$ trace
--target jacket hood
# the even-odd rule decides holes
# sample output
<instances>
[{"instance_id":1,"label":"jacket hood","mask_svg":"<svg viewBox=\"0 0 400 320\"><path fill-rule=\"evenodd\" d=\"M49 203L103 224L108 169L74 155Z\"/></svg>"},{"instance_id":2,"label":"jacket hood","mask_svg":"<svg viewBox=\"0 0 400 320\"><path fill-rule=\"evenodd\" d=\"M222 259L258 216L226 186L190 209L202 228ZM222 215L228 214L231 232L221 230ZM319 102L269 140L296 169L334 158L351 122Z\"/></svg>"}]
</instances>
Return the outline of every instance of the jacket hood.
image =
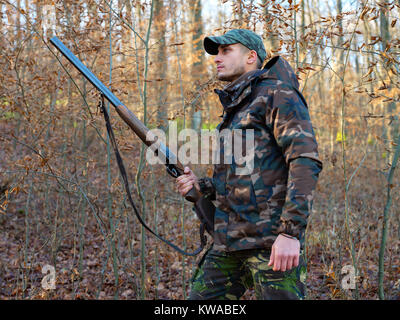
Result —
<instances>
[{"instance_id":1,"label":"jacket hood","mask_svg":"<svg viewBox=\"0 0 400 320\"><path fill-rule=\"evenodd\" d=\"M274 79L279 80L285 83L289 84L297 90L299 89L299 84L298 80L294 71L288 62L280 56L277 56L270 59L263 69L264 72L260 75L260 79Z\"/></svg>"},{"instance_id":2,"label":"jacket hood","mask_svg":"<svg viewBox=\"0 0 400 320\"><path fill-rule=\"evenodd\" d=\"M289 84L297 90L299 89L299 83L293 69L286 60L279 56L276 56L269 60L263 69L259 70L259 69L247 72L231 83L226 86L223 90L213 90L218 94L225 111L230 111L251 93L251 88L250 84L258 79L274 79Z\"/></svg>"}]
</instances>

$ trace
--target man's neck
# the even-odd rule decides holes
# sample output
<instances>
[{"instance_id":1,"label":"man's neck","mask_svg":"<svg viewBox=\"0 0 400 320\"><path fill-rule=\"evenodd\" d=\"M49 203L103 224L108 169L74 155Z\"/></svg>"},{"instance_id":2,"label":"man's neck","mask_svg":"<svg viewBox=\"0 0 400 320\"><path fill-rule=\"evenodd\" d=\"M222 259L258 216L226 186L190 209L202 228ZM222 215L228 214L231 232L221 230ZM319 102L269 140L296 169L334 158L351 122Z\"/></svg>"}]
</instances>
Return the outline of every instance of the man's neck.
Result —
<instances>
[{"instance_id":1,"label":"man's neck","mask_svg":"<svg viewBox=\"0 0 400 320\"><path fill-rule=\"evenodd\" d=\"M245 79L250 75L254 74L255 72L261 70L259 69L253 69L246 72L245 72L238 77L234 80L230 82L226 85L224 89L226 89L234 86L239 82Z\"/></svg>"}]
</instances>

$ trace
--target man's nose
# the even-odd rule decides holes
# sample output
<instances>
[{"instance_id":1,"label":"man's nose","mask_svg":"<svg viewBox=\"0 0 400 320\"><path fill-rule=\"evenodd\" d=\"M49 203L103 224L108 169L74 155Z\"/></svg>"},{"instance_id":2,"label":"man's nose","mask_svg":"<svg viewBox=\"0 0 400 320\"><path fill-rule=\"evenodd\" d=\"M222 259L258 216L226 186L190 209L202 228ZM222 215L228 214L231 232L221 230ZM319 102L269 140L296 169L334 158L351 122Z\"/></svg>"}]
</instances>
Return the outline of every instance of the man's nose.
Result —
<instances>
[{"instance_id":1,"label":"man's nose","mask_svg":"<svg viewBox=\"0 0 400 320\"><path fill-rule=\"evenodd\" d=\"M217 64L222 62L222 60L220 54L219 53L215 56L214 60L215 64L216 62Z\"/></svg>"}]
</instances>

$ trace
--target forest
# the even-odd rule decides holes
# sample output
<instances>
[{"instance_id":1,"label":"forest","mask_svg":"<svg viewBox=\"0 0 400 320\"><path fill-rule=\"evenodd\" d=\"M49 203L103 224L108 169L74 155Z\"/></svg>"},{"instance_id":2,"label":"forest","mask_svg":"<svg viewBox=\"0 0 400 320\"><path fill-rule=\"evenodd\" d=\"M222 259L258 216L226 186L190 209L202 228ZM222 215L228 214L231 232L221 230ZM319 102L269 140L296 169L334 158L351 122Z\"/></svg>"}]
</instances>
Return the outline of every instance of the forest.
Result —
<instances>
[{"instance_id":1,"label":"forest","mask_svg":"<svg viewBox=\"0 0 400 320\"><path fill-rule=\"evenodd\" d=\"M181 255L146 231L137 219L128 200L99 105L100 94L48 41L56 35L148 128L167 131L173 124L178 132L189 127L197 132L215 129L221 120L222 108L214 89L221 89L227 84L217 80L214 58L203 51L203 40L205 36L219 35L236 28L253 30L262 37L267 53L266 61L278 55L286 59L296 72L301 92L307 101L323 164L307 226L306 239L307 275L307 300L400 300L400 182L397 168L400 152L399 118L400 86L400 0L130 0L0 0L0 274L0 299L112 299L141 300L161 299L180 300L188 298L191 278L201 255L194 257ZM132 197L146 223L157 232L181 248L193 252L199 245L199 221L192 209L193 205L178 193L173 179L161 164L151 164L146 159L146 147L106 101L117 143L127 171ZM212 176L213 164L189 164L198 177ZM255 300L254 290L250 288L242 299Z\"/></svg>"}]
</instances>

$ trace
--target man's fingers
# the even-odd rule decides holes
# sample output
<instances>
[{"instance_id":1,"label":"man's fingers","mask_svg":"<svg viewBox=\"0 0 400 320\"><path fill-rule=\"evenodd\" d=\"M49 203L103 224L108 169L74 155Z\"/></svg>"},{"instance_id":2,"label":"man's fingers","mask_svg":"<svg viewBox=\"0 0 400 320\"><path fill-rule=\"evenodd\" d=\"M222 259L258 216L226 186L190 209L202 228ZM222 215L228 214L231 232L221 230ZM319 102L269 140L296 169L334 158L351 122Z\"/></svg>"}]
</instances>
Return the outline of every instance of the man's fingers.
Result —
<instances>
[{"instance_id":1,"label":"man's fingers","mask_svg":"<svg viewBox=\"0 0 400 320\"><path fill-rule=\"evenodd\" d=\"M283 271L287 271L298 266L299 264L299 255L291 255L287 256L283 256L281 260L281 265L280 270Z\"/></svg>"},{"instance_id":2,"label":"man's fingers","mask_svg":"<svg viewBox=\"0 0 400 320\"><path fill-rule=\"evenodd\" d=\"M287 254L282 254L281 257L281 265L279 269L277 269L283 272L287 270L288 256Z\"/></svg>"},{"instance_id":3,"label":"man's fingers","mask_svg":"<svg viewBox=\"0 0 400 320\"><path fill-rule=\"evenodd\" d=\"M178 191L182 194L180 195L185 195L188 191L192 189L195 183L195 180L190 178L185 178L178 182L177 181L177 185Z\"/></svg>"},{"instance_id":4,"label":"man's fingers","mask_svg":"<svg viewBox=\"0 0 400 320\"><path fill-rule=\"evenodd\" d=\"M299 264L299 255L296 255L295 259L294 257L293 267L297 267Z\"/></svg>"},{"instance_id":5,"label":"man's fingers","mask_svg":"<svg viewBox=\"0 0 400 320\"><path fill-rule=\"evenodd\" d=\"M194 181L189 179L190 180L184 181L186 182L182 183L181 188L190 188L194 185Z\"/></svg>"},{"instance_id":6,"label":"man's fingers","mask_svg":"<svg viewBox=\"0 0 400 320\"><path fill-rule=\"evenodd\" d=\"M181 177L178 177L176 182L178 187L178 188L182 188L189 185L193 185L195 182L195 180L191 177L183 176L179 176Z\"/></svg>"},{"instance_id":7,"label":"man's fingers","mask_svg":"<svg viewBox=\"0 0 400 320\"><path fill-rule=\"evenodd\" d=\"M185 195L192 189L193 185L190 186L183 189L182 190L181 194L182 194L183 197Z\"/></svg>"},{"instance_id":8,"label":"man's fingers","mask_svg":"<svg viewBox=\"0 0 400 320\"><path fill-rule=\"evenodd\" d=\"M187 176L183 175L181 176L179 176L176 180L177 183L181 185L185 184L189 179Z\"/></svg>"},{"instance_id":9,"label":"man's fingers","mask_svg":"<svg viewBox=\"0 0 400 320\"><path fill-rule=\"evenodd\" d=\"M194 184L184 184L186 185L181 185L183 186L178 187L178 191L183 195L187 193L188 191L192 189L193 185Z\"/></svg>"},{"instance_id":10,"label":"man's fingers","mask_svg":"<svg viewBox=\"0 0 400 320\"><path fill-rule=\"evenodd\" d=\"M273 271L279 271L281 267L281 260L278 256L274 262Z\"/></svg>"},{"instance_id":11,"label":"man's fingers","mask_svg":"<svg viewBox=\"0 0 400 320\"><path fill-rule=\"evenodd\" d=\"M274 249L271 253L270 260L268 264L268 266L273 266L273 271L280 271L284 272L292 269L293 268L298 266L299 262L299 257L298 255L294 255L296 256L279 253L275 253Z\"/></svg>"},{"instance_id":12,"label":"man's fingers","mask_svg":"<svg viewBox=\"0 0 400 320\"><path fill-rule=\"evenodd\" d=\"M183 174L180 176L176 178L177 183L178 182L183 181L186 179L194 179L194 175L190 169L189 167L185 167L184 170L184 174Z\"/></svg>"},{"instance_id":13,"label":"man's fingers","mask_svg":"<svg viewBox=\"0 0 400 320\"><path fill-rule=\"evenodd\" d=\"M273 271L277 271L280 270L281 266L281 256L278 251L277 253L275 250L274 254L273 265Z\"/></svg>"},{"instance_id":14,"label":"man's fingers","mask_svg":"<svg viewBox=\"0 0 400 320\"><path fill-rule=\"evenodd\" d=\"M274 263L274 247L272 246L270 258L270 260L268 264L268 266L272 266Z\"/></svg>"},{"instance_id":15,"label":"man's fingers","mask_svg":"<svg viewBox=\"0 0 400 320\"><path fill-rule=\"evenodd\" d=\"M292 269L294 260L294 257L290 256L287 260L286 266L286 270L288 270Z\"/></svg>"}]
</instances>

